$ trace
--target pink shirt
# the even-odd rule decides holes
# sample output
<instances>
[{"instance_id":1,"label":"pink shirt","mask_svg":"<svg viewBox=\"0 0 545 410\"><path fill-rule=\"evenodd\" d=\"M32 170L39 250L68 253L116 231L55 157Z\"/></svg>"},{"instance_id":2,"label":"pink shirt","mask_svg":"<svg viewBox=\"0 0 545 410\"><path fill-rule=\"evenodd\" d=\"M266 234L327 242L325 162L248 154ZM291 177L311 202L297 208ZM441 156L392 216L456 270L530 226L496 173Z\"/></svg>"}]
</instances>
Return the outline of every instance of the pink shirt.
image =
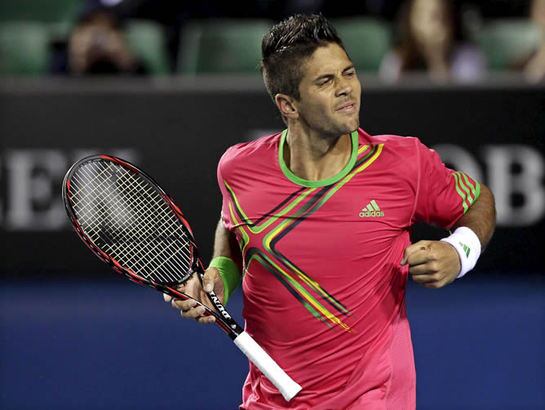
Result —
<instances>
[{"instance_id":1,"label":"pink shirt","mask_svg":"<svg viewBox=\"0 0 545 410\"><path fill-rule=\"evenodd\" d=\"M405 288L409 268L400 265L404 249L410 244L409 229L418 220L450 228L479 196L479 184L464 174L446 168L435 152L422 144L417 138L392 136L371 136L360 129L352 133L352 155L344 169L337 176L321 181L306 181L292 174L280 156L287 132L233 146L225 152L218 166L218 180L223 196L222 219L226 228L235 233L241 248L244 262L243 290L246 330L304 390L288 403L268 380L252 364L243 389L242 409L415 409L415 373L410 331L405 310Z\"/></svg>"}]
</instances>

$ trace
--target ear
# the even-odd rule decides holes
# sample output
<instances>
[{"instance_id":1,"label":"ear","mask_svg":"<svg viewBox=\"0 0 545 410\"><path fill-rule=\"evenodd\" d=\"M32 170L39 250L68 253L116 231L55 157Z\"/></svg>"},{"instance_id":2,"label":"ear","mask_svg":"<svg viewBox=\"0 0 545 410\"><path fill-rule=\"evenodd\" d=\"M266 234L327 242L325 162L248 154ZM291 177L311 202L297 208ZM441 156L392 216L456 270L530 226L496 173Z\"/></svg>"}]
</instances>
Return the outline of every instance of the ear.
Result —
<instances>
[{"instance_id":1,"label":"ear","mask_svg":"<svg viewBox=\"0 0 545 410\"><path fill-rule=\"evenodd\" d=\"M280 112L282 116L290 119L294 119L298 118L298 112L296 104L294 104L294 99L287 95L279 93L275 95L274 100L276 105Z\"/></svg>"}]
</instances>

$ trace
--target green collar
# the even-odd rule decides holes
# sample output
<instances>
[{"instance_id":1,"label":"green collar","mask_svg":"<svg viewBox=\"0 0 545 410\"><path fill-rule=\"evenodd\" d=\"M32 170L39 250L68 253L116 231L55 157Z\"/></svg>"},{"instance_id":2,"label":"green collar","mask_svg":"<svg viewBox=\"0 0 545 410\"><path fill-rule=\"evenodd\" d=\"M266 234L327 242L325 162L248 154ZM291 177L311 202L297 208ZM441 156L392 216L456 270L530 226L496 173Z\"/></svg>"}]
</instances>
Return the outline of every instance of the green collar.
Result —
<instances>
[{"instance_id":1,"label":"green collar","mask_svg":"<svg viewBox=\"0 0 545 410\"><path fill-rule=\"evenodd\" d=\"M291 181L296 184L307 187L320 187L330 185L337 182L347 175L354 166L357 160L358 142L358 131L356 130L351 133L351 138L352 150L350 158L348 162L338 174L326 179L314 181L301 178L294 174L285 163L283 155L285 142L287 137L287 129L282 132L279 145L278 156L280 167L286 177Z\"/></svg>"}]
</instances>

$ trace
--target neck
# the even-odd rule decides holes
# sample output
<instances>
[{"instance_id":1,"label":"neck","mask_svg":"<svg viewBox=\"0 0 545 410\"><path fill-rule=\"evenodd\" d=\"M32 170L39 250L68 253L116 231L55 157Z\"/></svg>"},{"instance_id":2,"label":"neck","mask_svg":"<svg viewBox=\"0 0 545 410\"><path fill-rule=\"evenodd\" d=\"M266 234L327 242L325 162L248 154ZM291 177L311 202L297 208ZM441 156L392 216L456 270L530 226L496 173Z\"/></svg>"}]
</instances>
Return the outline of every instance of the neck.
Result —
<instances>
[{"instance_id":1,"label":"neck","mask_svg":"<svg viewBox=\"0 0 545 410\"><path fill-rule=\"evenodd\" d=\"M336 137L325 137L312 133L300 132L303 131L293 127L288 127L288 133L284 150L284 160L286 164L295 175L307 180L316 181L331 178L340 172L346 165L349 162L352 150L351 137L349 133Z\"/></svg>"}]
</instances>

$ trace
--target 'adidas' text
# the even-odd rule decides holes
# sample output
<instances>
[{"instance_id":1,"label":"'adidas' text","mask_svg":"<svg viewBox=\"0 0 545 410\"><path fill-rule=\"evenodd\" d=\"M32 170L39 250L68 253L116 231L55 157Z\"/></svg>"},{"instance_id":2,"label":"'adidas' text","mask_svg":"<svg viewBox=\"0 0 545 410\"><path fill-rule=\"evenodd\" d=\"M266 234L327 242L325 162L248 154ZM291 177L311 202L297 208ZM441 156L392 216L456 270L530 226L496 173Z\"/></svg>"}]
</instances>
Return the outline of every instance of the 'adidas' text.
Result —
<instances>
[{"instance_id":1,"label":"'adidas' text","mask_svg":"<svg viewBox=\"0 0 545 410\"><path fill-rule=\"evenodd\" d=\"M359 214L360 217L382 217L384 216L384 212L382 211L370 211L364 208Z\"/></svg>"}]
</instances>

